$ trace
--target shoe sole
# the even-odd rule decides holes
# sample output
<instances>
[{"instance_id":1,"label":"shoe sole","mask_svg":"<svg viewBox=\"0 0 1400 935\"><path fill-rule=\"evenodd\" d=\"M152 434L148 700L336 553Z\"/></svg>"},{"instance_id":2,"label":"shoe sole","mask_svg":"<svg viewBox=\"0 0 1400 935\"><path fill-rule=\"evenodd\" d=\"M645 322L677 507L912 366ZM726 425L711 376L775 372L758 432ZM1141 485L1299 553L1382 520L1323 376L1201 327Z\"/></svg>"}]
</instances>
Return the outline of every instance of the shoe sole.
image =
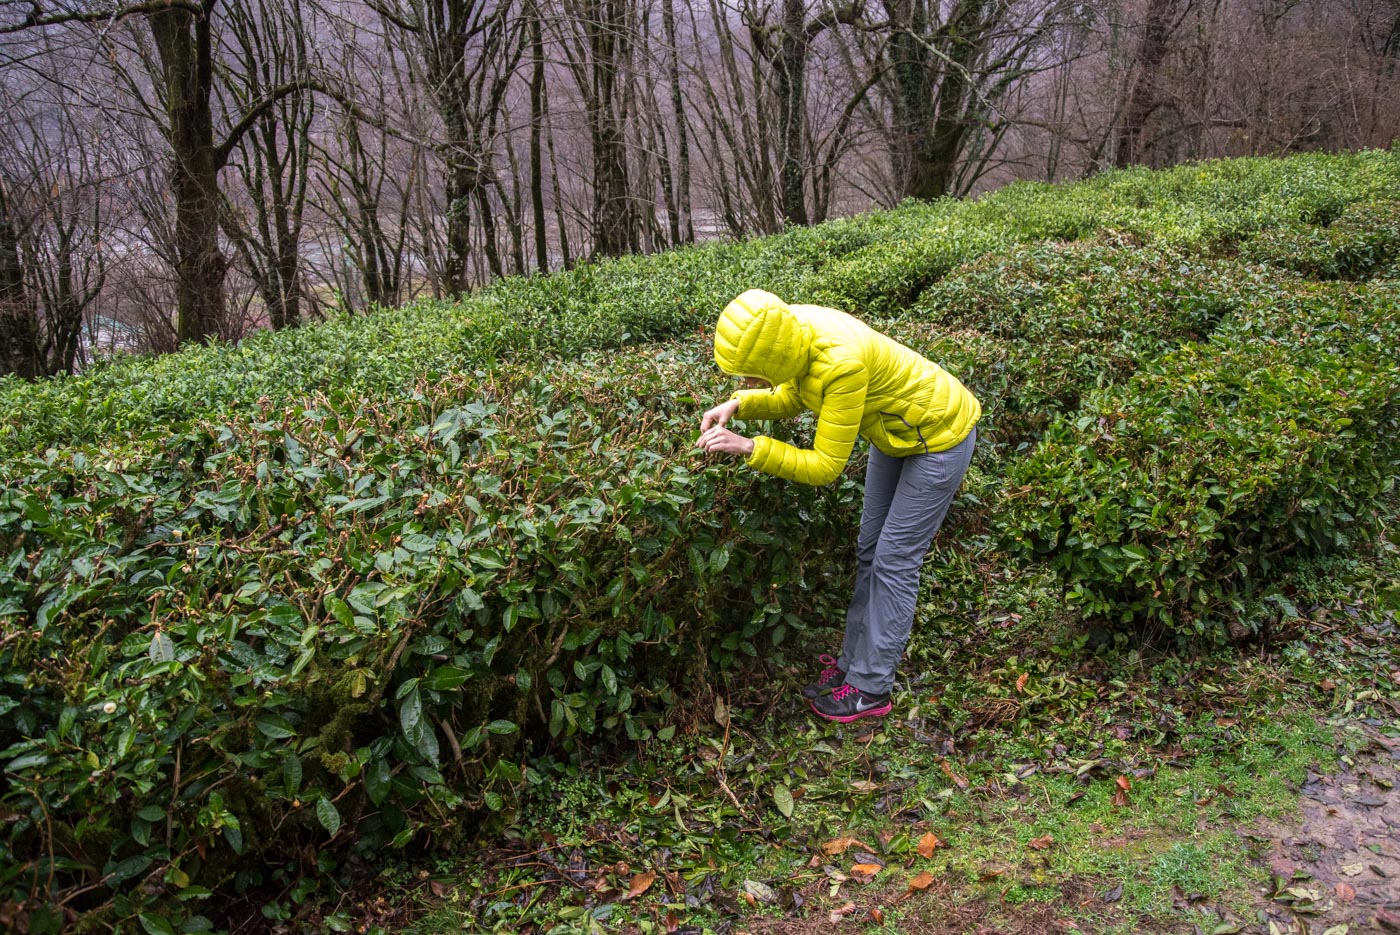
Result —
<instances>
[{"instance_id":1,"label":"shoe sole","mask_svg":"<svg viewBox=\"0 0 1400 935\"><path fill-rule=\"evenodd\" d=\"M867 717L882 717L892 712L892 701L877 707L853 715L843 716L829 715L819 710L813 702L811 705L813 712L823 719L840 723L849 723Z\"/></svg>"}]
</instances>

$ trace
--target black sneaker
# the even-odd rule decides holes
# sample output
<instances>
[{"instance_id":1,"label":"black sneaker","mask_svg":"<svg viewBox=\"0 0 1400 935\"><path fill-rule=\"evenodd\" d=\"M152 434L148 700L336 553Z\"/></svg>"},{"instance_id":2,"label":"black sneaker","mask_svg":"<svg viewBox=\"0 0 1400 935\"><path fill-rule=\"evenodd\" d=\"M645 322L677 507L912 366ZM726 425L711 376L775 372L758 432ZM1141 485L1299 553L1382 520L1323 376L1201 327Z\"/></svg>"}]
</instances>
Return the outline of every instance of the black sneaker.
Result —
<instances>
[{"instance_id":1,"label":"black sneaker","mask_svg":"<svg viewBox=\"0 0 1400 935\"><path fill-rule=\"evenodd\" d=\"M876 695L864 693L854 686L842 683L829 695L811 699L811 706L815 713L825 719L842 723L848 723L866 717L881 717L890 713L892 707L890 694Z\"/></svg>"},{"instance_id":2,"label":"black sneaker","mask_svg":"<svg viewBox=\"0 0 1400 935\"><path fill-rule=\"evenodd\" d=\"M837 667L837 659L827 654L823 654L818 658L825 668L816 682L804 686L801 691L803 697L811 700L844 683L844 672Z\"/></svg>"}]
</instances>

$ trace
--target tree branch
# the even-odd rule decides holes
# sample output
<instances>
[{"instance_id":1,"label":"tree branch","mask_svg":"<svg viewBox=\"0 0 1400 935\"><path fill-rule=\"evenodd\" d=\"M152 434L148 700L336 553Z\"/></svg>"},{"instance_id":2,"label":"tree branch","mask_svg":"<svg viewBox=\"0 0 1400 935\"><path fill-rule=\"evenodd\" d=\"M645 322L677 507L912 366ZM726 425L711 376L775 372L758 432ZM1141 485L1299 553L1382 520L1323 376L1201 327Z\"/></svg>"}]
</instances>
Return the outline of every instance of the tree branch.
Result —
<instances>
[{"instance_id":1,"label":"tree branch","mask_svg":"<svg viewBox=\"0 0 1400 935\"><path fill-rule=\"evenodd\" d=\"M131 16L157 12L175 8L185 9L197 15L204 15L206 9L196 0L150 0L98 10L71 10L45 15L38 0L33 1L28 16L21 22L0 25L0 35L8 35L31 29L71 23L89 23L107 21L115 22Z\"/></svg>"}]
</instances>

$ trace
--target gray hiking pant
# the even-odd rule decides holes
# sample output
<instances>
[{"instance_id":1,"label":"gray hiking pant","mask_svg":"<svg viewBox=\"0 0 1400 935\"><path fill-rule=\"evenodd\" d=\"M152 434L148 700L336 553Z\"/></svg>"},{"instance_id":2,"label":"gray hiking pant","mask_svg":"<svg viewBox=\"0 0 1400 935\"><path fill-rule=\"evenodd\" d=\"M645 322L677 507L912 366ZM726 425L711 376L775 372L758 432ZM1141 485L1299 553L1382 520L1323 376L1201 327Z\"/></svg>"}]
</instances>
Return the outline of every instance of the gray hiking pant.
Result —
<instances>
[{"instance_id":1,"label":"gray hiking pant","mask_svg":"<svg viewBox=\"0 0 1400 935\"><path fill-rule=\"evenodd\" d=\"M863 509L858 544L858 568L854 594L848 612L842 651L838 661L846 682L866 693L883 694L892 690L895 672L911 633L923 561L971 462L976 436L975 427L965 440L945 451L894 458L871 447L865 479Z\"/></svg>"}]
</instances>

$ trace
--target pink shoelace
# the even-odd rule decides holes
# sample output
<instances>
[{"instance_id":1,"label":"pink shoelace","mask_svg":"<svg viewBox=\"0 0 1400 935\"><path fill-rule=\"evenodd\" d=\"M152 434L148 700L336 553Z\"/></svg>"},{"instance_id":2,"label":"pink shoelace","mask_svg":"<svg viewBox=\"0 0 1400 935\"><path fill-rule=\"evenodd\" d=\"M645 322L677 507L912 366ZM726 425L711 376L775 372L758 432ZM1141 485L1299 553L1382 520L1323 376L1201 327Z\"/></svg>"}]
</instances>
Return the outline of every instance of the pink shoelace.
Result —
<instances>
[{"instance_id":1,"label":"pink shoelace","mask_svg":"<svg viewBox=\"0 0 1400 935\"><path fill-rule=\"evenodd\" d=\"M841 670L837 666L837 659L827 654L823 654L819 657L819 661L826 667L822 672L817 684L823 686L829 683L833 679L841 674Z\"/></svg>"},{"instance_id":2,"label":"pink shoelace","mask_svg":"<svg viewBox=\"0 0 1400 935\"><path fill-rule=\"evenodd\" d=\"M835 689L832 694L832 699L838 701L843 699L853 693L858 693L859 689L849 684L843 684Z\"/></svg>"}]
</instances>

